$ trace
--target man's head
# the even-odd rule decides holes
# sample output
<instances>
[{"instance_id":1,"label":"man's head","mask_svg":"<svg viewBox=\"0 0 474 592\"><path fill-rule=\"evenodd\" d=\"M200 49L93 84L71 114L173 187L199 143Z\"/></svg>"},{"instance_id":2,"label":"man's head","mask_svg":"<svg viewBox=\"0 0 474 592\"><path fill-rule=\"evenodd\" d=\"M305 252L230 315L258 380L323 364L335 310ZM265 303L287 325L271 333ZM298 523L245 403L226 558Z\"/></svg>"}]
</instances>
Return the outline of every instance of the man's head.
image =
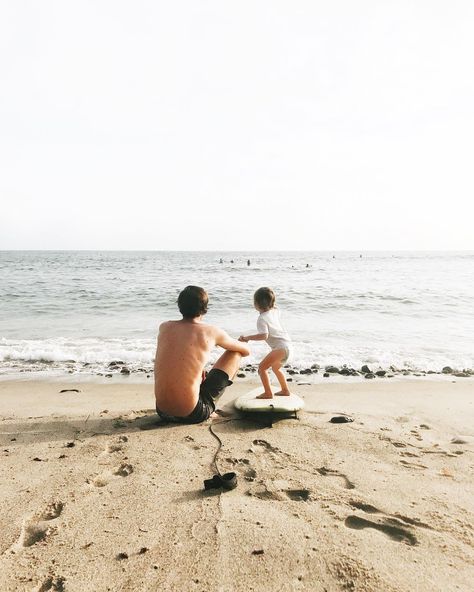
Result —
<instances>
[{"instance_id":1,"label":"man's head","mask_svg":"<svg viewBox=\"0 0 474 592\"><path fill-rule=\"evenodd\" d=\"M269 310L273 308L275 304L275 295L272 289L265 287L261 287L255 292L254 297L254 305L260 312L264 312Z\"/></svg>"},{"instance_id":2,"label":"man's head","mask_svg":"<svg viewBox=\"0 0 474 592\"><path fill-rule=\"evenodd\" d=\"M184 318L188 319L192 319L200 316L206 314L208 302L208 296L206 292L203 288L195 286L188 286L182 290L178 297L178 306L180 311Z\"/></svg>"}]
</instances>

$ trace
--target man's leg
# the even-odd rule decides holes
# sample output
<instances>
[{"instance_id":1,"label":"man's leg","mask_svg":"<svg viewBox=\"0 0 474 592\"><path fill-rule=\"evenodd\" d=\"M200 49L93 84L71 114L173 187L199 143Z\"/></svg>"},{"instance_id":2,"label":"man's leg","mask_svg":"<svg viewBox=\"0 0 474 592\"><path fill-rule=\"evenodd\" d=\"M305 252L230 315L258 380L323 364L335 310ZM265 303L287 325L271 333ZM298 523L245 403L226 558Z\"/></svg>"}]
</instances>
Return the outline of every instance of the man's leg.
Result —
<instances>
[{"instance_id":1,"label":"man's leg","mask_svg":"<svg viewBox=\"0 0 474 592\"><path fill-rule=\"evenodd\" d=\"M242 356L237 352L226 351L216 362L201 385L200 392L200 398L211 413L215 410L215 404L228 386L232 384L232 379L235 375L239 367Z\"/></svg>"},{"instance_id":2,"label":"man's leg","mask_svg":"<svg viewBox=\"0 0 474 592\"><path fill-rule=\"evenodd\" d=\"M228 376L232 380L239 369L242 357L241 353L229 351L225 351L223 355L219 358L215 364L212 369L218 369L224 371Z\"/></svg>"}]
</instances>

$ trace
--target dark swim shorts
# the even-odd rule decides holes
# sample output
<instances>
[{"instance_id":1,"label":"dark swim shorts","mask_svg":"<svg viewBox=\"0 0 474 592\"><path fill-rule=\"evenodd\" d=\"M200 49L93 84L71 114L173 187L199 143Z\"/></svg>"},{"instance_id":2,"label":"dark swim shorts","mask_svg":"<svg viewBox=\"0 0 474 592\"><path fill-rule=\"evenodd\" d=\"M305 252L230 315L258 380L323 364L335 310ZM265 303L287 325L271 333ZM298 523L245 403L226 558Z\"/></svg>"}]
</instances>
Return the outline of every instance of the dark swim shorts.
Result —
<instances>
[{"instance_id":1,"label":"dark swim shorts","mask_svg":"<svg viewBox=\"0 0 474 592\"><path fill-rule=\"evenodd\" d=\"M201 383L198 401L194 409L189 415L184 417L172 416L165 413L156 408L156 411L163 421L168 422L191 424L200 423L208 419L215 409L215 403L223 393L226 387L232 384L227 373L219 369L211 369L202 383Z\"/></svg>"}]
</instances>

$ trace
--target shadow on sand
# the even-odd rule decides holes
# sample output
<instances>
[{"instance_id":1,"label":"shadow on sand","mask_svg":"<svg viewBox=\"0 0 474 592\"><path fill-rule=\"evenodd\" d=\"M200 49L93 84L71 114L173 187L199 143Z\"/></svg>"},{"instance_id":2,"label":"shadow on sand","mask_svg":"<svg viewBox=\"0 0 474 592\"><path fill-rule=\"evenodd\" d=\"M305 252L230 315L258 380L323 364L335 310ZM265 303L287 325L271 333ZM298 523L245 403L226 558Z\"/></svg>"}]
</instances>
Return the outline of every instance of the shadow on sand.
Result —
<instances>
[{"instance_id":1,"label":"shadow on sand","mask_svg":"<svg viewBox=\"0 0 474 592\"><path fill-rule=\"evenodd\" d=\"M260 414L246 415L237 415L222 418L218 417L199 424L187 424L165 423L156 414L154 409L140 411L133 419L126 415L68 418L42 417L26 419L22 421L14 420L3 420L0 424L0 446L16 443L51 442L65 440L84 440L95 436L125 434L139 431L160 430L178 430L187 432L191 428L199 426L208 430L210 425L218 430L226 431L224 424L238 424L240 432L252 432L256 430L269 428L278 421L289 418L283 416L273 417L271 422Z\"/></svg>"}]
</instances>

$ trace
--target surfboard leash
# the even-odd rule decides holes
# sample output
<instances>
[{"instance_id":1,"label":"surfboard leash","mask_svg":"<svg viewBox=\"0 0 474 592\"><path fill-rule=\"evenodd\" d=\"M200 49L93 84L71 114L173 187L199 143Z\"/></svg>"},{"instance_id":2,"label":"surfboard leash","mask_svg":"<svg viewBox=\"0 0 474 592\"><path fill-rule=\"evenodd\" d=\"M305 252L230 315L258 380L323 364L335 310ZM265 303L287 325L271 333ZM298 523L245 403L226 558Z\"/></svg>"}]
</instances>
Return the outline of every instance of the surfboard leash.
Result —
<instances>
[{"instance_id":1,"label":"surfboard leash","mask_svg":"<svg viewBox=\"0 0 474 592\"><path fill-rule=\"evenodd\" d=\"M223 445L223 443L221 439L213 429L213 425L212 423L208 426L211 434L218 442L218 446L214 454L212 463L217 473L210 479L204 480L204 490L217 489L231 490L237 488L237 476L235 472L230 472L222 474L219 469L217 462L218 455ZM233 421L239 421L239 418L231 418L229 419L218 422L219 424L226 423Z\"/></svg>"}]
</instances>

